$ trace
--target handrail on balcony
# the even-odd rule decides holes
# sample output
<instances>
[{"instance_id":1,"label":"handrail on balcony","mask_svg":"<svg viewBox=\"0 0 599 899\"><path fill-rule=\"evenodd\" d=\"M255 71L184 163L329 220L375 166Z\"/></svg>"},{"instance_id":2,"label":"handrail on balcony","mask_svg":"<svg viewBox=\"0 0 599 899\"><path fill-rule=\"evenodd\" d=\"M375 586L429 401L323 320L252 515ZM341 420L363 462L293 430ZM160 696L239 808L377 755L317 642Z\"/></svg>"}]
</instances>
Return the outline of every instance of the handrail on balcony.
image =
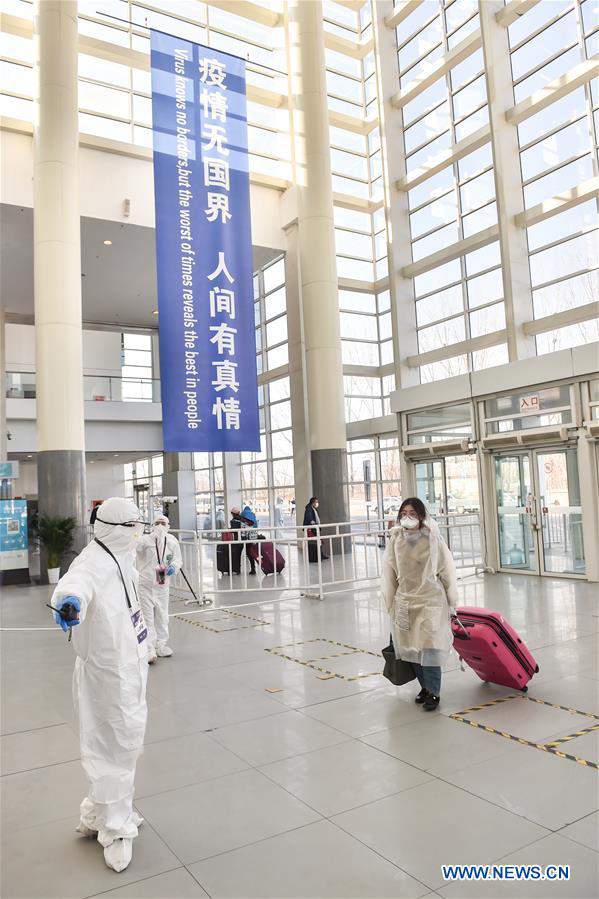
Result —
<instances>
[{"instance_id":1,"label":"handrail on balcony","mask_svg":"<svg viewBox=\"0 0 599 899\"><path fill-rule=\"evenodd\" d=\"M160 379L108 376L83 374L84 397L85 401L104 402L160 402ZM5 373L5 398L22 399L36 399L36 372L14 372Z\"/></svg>"}]
</instances>

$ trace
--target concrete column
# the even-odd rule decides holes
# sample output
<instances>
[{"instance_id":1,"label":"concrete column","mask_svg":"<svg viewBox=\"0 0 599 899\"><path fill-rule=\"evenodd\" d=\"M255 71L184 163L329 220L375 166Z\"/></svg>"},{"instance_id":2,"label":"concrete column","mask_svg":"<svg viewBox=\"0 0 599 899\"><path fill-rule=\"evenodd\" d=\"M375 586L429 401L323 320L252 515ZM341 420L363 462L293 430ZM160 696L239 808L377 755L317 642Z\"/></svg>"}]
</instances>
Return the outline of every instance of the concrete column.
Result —
<instances>
[{"instance_id":1,"label":"concrete column","mask_svg":"<svg viewBox=\"0 0 599 899\"><path fill-rule=\"evenodd\" d=\"M477 452L479 469L480 510L482 530L481 537L484 543L485 551L485 564L490 570L497 571L500 566L499 541L496 507L496 486L493 454L487 451L483 451L479 448Z\"/></svg>"},{"instance_id":2,"label":"concrete column","mask_svg":"<svg viewBox=\"0 0 599 899\"><path fill-rule=\"evenodd\" d=\"M309 442L308 407L306 375L305 342L304 338L298 248L298 229L296 221L286 228L286 244L285 271L289 357L290 395L292 422L294 478L296 506L296 522L301 525L303 520L303 509L309 498L313 495L312 484L311 458Z\"/></svg>"},{"instance_id":3,"label":"concrete column","mask_svg":"<svg viewBox=\"0 0 599 899\"><path fill-rule=\"evenodd\" d=\"M163 497L176 497L176 502L165 503L165 512L168 516L171 528L183 530L196 530L195 476L193 468L193 457L191 453L165 452L162 480L163 484Z\"/></svg>"},{"instance_id":4,"label":"concrete column","mask_svg":"<svg viewBox=\"0 0 599 899\"><path fill-rule=\"evenodd\" d=\"M577 443L578 475L582 507L582 526L587 578L591 581L599 581L599 477L598 472L597 445L594 441L586 439L580 431Z\"/></svg>"},{"instance_id":5,"label":"concrete column","mask_svg":"<svg viewBox=\"0 0 599 899\"><path fill-rule=\"evenodd\" d=\"M314 494L321 497L322 521L345 521L348 516L345 485L347 468L342 365L335 246L323 21L321 0L289 0L289 32L297 192L297 225L299 274L305 346L305 367L308 408L308 441ZM297 506L303 499L297 496Z\"/></svg>"},{"instance_id":6,"label":"concrete column","mask_svg":"<svg viewBox=\"0 0 599 899\"><path fill-rule=\"evenodd\" d=\"M78 145L77 54L77 0L36 0L34 11L35 65L37 80L37 108L34 129L34 276L36 341L38 481L40 515L73 516L79 522L74 549L83 547L86 503L84 443L84 415L82 365L82 323Z\"/></svg>"},{"instance_id":7,"label":"concrete column","mask_svg":"<svg viewBox=\"0 0 599 899\"><path fill-rule=\"evenodd\" d=\"M505 113L514 103L513 87L507 28L500 25L495 18L496 13L504 8L503 0L479 0L479 11L482 35L493 155L506 318L510 362L536 354L534 337L525 334L522 325L534 318L526 231L515 224L514 217L524 210L524 203L519 156L517 128L506 120Z\"/></svg>"},{"instance_id":8,"label":"concrete column","mask_svg":"<svg viewBox=\"0 0 599 899\"><path fill-rule=\"evenodd\" d=\"M393 0L378 0L372 3L373 28L376 61L379 116L383 162L385 177L385 198L388 235L389 286L391 302L396 389L419 384L419 369L406 365L407 358L418 354L414 279L401 276L402 267L412 264L411 238L407 192L401 192L396 189L396 182L406 177L406 167L403 136L403 112L392 105L391 99L397 92L399 86L397 52L395 29L385 26L385 18L394 12Z\"/></svg>"}]
</instances>

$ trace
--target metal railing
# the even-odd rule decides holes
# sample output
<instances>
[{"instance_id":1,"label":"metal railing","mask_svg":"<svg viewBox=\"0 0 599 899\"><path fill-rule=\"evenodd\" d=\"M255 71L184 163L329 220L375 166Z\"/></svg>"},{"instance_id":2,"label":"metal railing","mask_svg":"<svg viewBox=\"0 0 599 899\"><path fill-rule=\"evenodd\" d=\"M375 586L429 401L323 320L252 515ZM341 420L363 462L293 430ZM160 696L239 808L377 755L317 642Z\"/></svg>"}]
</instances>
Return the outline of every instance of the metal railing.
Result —
<instances>
[{"instance_id":1,"label":"metal railing","mask_svg":"<svg viewBox=\"0 0 599 899\"><path fill-rule=\"evenodd\" d=\"M172 584L173 595L190 603L205 604L208 599L214 607L255 604L263 601L279 602L289 598L289 593L310 598L322 599L336 590L380 580L383 554L387 541L389 522L382 519L366 521L329 523L314 527L267 527L249 532L226 530L196 534L192 531L171 531L180 539L183 558L183 565L189 584L178 574ZM484 569L484 555L479 516L475 514L440 516L439 524L442 534L451 547L458 572L463 576ZM279 572L276 565L266 574L262 568L279 553L285 565ZM250 573L250 552L254 556L256 575Z\"/></svg>"},{"instance_id":2,"label":"metal railing","mask_svg":"<svg viewBox=\"0 0 599 899\"><path fill-rule=\"evenodd\" d=\"M457 570L468 569L481 570L486 568L484 541L479 513L450 513L448 514L435 516L441 535L451 550Z\"/></svg>"},{"instance_id":3,"label":"metal railing","mask_svg":"<svg viewBox=\"0 0 599 899\"><path fill-rule=\"evenodd\" d=\"M83 375L84 391L84 400L100 402L161 402L160 379L107 376ZM36 374L23 372L7 372L5 376L5 398L22 399L36 399Z\"/></svg>"},{"instance_id":4,"label":"metal railing","mask_svg":"<svg viewBox=\"0 0 599 899\"><path fill-rule=\"evenodd\" d=\"M307 527L269 527L236 531L229 529L198 533L192 530L170 530L180 542L183 567L171 580L171 597L176 600L215 607L256 604L263 601L281 602L292 594L319 599L336 590L380 580L383 555L392 521L384 518L365 521L330 523ZM485 570L484 544L478 513L437 516L441 534L450 547L459 577ZM276 557L278 552L284 561L283 570L265 574L261 567L267 558ZM248 550L254 554L256 575L251 575ZM225 559L226 572L219 571L218 555ZM93 527L87 525L88 541L93 538ZM240 574L235 573L238 564Z\"/></svg>"}]
</instances>

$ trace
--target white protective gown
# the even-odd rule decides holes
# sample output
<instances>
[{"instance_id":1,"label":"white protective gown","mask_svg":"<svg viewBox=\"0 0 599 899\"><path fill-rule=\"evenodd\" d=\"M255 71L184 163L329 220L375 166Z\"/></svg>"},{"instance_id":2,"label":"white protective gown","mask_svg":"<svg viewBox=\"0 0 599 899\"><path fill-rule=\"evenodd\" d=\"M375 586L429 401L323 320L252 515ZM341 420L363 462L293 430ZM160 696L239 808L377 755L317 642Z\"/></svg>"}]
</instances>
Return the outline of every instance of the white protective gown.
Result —
<instances>
[{"instance_id":1,"label":"white protective gown","mask_svg":"<svg viewBox=\"0 0 599 899\"><path fill-rule=\"evenodd\" d=\"M148 629L148 650L150 657L155 656L157 649L163 649L168 645L169 633L169 605L170 581L182 567L182 557L179 542L175 536L169 533L159 536L153 533L142 536L138 542L136 563L140 580L140 599L143 613ZM159 585L156 581L156 567L160 564L166 566L173 565L176 570L174 575L165 577L165 585Z\"/></svg>"},{"instance_id":2,"label":"white protective gown","mask_svg":"<svg viewBox=\"0 0 599 899\"><path fill-rule=\"evenodd\" d=\"M437 666L443 664L452 645L452 636L450 624L450 610L454 610L458 600L455 565L449 549L441 537L436 522L428 517L421 529L409 530L400 526L392 529L383 559L381 593L391 619L396 657L425 666Z\"/></svg>"},{"instance_id":3,"label":"white protective gown","mask_svg":"<svg viewBox=\"0 0 599 899\"><path fill-rule=\"evenodd\" d=\"M134 780L137 760L143 746L147 715L146 694L147 671L147 632L137 596L137 573L133 565L134 554L130 530L96 523L94 532L110 548L120 565L133 608L129 608L117 566L109 554L93 540L79 555L59 582L53 594L52 605L65 596L74 595L81 601L80 624L72 628L72 642L76 657L73 685L74 702L79 721L81 761L89 785L88 794L81 804L81 820L79 828L83 833L97 832L100 844L106 848L119 838L134 838L143 819L133 810ZM102 509L103 516L110 512L107 500ZM139 514L130 501L129 506Z\"/></svg>"}]
</instances>

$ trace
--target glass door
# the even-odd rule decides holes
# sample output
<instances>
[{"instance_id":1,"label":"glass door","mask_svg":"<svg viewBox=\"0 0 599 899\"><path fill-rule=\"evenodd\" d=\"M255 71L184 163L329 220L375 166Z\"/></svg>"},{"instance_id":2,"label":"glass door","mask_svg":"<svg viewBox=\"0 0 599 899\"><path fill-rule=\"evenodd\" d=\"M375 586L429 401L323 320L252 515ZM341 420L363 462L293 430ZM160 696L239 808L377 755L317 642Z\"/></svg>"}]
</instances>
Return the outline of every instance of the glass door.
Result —
<instances>
[{"instance_id":1,"label":"glass door","mask_svg":"<svg viewBox=\"0 0 599 899\"><path fill-rule=\"evenodd\" d=\"M149 509L149 484L134 485L134 500L140 511L145 521L150 520Z\"/></svg>"},{"instance_id":2,"label":"glass door","mask_svg":"<svg viewBox=\"0 0 599 899\"><path fill-rule=\"evenodd\" d=\"M445 515L447 508L444 473L442 459L429 462L419 462L415 464L416 482L416 495L425 503L432 516Z\"/></svg>"},{"instance_id":3,"label":"glass door","mask_svg":"<svg viewBox=\"0 0 599 899\"><path fill-rule=\"evenodd\" d=\"M495 456L495 488L499 545L499 568L539 573L538 552L536 536L537 521L536 510L536 500L533 487L531 457L529 453L514 454Z\"/></svg>"},{"instance_id":4,"label":"glass door","mask_svg":"<svg viewBox=\"0 0 599 899\"><path fill-rule=\"evenodd\" d=\"M474 565L482 562L482 547L479 514L478 466L476 457L472 453L453 456L447 456L434 461L415 462L416 488L417 496L422 500L438 522L442 535L455 556L463 561L467 559Z\"/></svg>"},{"instance_id":5,"label":"glass door","mask_svg":"<svg viewBox=\"0 0 599 899\"><path fill-rule=\"evenodd\" d=\"M582 514L576 449L566 448L553 451L545 450L535 452L541 527L539 533L541 540L543 569L545 573L584 575L586 569L584 553L582 522Z\"/></svg>"},{"instance_id":6,"label":"glass door","mask_svg":"<svg viewBox=\"0 0 599 899\"><path fill-rule=\"evenodd\" d=\"M585 568L581 504L576 449L567 447L555 449L544 449L494 456L500 569L517 570L539 574L585 575Z\"/></svg>"}]
</instances>

